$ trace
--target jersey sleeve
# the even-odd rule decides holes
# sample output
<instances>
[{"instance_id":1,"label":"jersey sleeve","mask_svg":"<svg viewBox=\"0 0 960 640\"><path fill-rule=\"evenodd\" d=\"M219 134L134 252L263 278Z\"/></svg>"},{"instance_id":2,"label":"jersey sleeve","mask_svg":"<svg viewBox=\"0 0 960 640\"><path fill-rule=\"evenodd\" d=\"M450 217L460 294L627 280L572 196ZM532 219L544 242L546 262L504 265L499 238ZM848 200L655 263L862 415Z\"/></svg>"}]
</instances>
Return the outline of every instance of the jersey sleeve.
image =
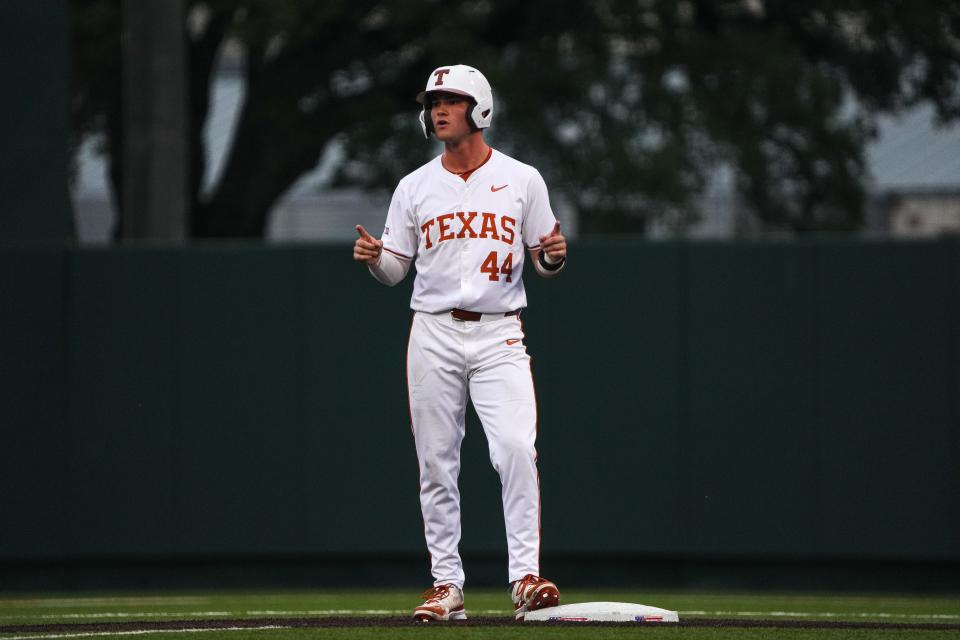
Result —
<instances>
[{"instance_id":1,"label":"jersey sleeve","mask_svg":"<svg viewBox=\"0 0 960 640\"><path fill-rule=\"evenodd\" d=\"M540 245L540 237L548 234L553 230L556 219L551 208L546 184L538 171L534 170L527 186L526 208L523 219L522 232L523 241L528 249L537 249Z\"/></svg>"},{"instance_id":2,"label":"jersey sleeve","mask_svg":"<svg viewBox=\"0 0 960 640\"><path fill-rule=\"evenodd\" d=\"M383 249L401 258L408 260L415 258L419 242L415 218L410 200L406 193L405 185L401 182L395 190L390 204L382 236Z\"/></svg>"}]
</instances>

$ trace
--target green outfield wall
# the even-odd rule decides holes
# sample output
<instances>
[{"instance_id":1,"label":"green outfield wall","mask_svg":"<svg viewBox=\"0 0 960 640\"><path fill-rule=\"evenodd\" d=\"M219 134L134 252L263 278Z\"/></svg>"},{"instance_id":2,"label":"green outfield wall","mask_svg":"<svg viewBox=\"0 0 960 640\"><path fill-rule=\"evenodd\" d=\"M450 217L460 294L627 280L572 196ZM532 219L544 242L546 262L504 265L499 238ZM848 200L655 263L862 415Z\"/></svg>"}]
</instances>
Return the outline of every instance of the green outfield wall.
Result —
<instances>
[{"instance_id":1,"label":"green outfield wall","mask_svg":"<svg viewBox=\"0 0 960 640\"><path fill-rule=\"evenodd\" d=\"M529 308L523 315L538 393L544 555L875 559L960 562L960 242L639 243L623 242L575 243L566 273L552 282L527 274ZM0 252L0 562L166 557L247 556L424 555L417 492L417 466L409 422L404 373L411 279L392 289L381 286L351 260L349 246L211 246L183 248L46 249L8 247ZM487 460L484 435L470 410L462 482L465 553L500 554L505 547L497 479Z\"/></svg>"}]
</instances>

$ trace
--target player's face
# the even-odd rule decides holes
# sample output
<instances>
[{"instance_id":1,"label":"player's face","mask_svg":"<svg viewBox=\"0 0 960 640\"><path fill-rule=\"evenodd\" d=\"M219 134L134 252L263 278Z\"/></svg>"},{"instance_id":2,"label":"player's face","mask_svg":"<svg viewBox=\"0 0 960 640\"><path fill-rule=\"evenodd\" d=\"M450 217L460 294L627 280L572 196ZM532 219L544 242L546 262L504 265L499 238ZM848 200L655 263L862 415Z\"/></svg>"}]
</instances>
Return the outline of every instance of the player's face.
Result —
<instances>
[{"instance_id":1,"label":"player's face","mask_svg":"<svg viewBox=\"0 0 960 640\"><path fill-rule=\"evenodd\" d=\"M431 116L436 137L440 140L446 142L455 142L461 140L472 133L466 116L470 103L466 97L450 93L436 93L431 98Z\"/></svg>"}]
</instances>

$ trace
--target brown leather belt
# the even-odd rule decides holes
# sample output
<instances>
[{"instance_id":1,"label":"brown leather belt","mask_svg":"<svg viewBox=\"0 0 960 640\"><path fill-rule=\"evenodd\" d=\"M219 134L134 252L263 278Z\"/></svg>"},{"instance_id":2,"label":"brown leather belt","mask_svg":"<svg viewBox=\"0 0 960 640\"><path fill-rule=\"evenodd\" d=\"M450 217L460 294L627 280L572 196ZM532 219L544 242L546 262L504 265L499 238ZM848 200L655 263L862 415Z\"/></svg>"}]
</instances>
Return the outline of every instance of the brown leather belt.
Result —
<instances>
[{"instance_id":1,"label":"brown leather belt","mask_svg":"<svg viewBox=\"0 0 960 640\"><path fill-rule=\"evenodd\" d=\"M477 312L469 311L455 308L450 311L453 318L463 321L476 321L481 320L484 314ZM505 317L514 316L519 316L521 309L516 309L516 310L506 312L502 315ZM485 314L489 316L494 314Z\"/></svg>"}]
</instances>

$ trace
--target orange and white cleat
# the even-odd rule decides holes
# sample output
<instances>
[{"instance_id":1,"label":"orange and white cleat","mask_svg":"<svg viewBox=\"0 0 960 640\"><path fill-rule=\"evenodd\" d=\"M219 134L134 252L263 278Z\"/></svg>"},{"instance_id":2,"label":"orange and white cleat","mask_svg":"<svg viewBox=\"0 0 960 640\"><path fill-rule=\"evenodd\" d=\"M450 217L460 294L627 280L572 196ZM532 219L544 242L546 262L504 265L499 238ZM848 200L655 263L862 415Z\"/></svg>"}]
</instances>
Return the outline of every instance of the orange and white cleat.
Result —
<instances>
[{"instance_id":1,"label":"orange and white cleat","mask_svg":"<svg viewBox=\"0 0 960 640\"><path fill-rule=\"evenodd\" d=\"M515 618L522 621L527 612L560 605L560 597L559 590L553 582L532 574L528 574L521 579L514 582L512 588L512 596L515 609Z\"/></svg>"},{"instance_id":2,"label":"orange and white cleat","mask_svg":"<svg viewBox=\"0 0 960 640\"><path fill-rule=\"evenodd\" d=\"M462 590L453 584L445 584L432 587L424 592L422 596L426 601L414 609L413 618L417 621L422 622L456 620L467 620L464 604L464 598Z\"/></svg>"}]
</instances>

